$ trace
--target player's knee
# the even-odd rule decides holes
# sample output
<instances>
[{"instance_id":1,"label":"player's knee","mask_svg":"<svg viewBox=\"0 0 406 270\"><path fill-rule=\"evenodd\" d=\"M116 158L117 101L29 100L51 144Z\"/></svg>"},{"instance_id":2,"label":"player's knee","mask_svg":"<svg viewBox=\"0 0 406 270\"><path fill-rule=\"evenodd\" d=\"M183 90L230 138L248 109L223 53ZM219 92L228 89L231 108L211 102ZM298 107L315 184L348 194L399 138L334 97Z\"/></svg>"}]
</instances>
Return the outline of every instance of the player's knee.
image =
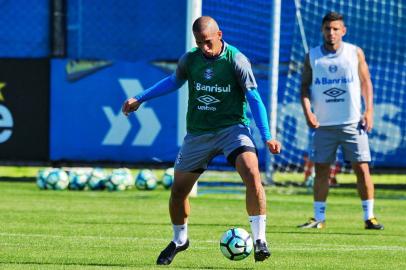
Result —
<instances>
[{"instance_id":1,"label":"player's knee","mask_svg":"<svg viewBox=\"0 0 406 270\"><path fill-rule=\"evenodd\" d=\"M177 199L182 200L186 198L190 191L189 189L184 186L178 185L173 185L171 191L171 198L176 200Z\"/></svg>"},{"instance_id":2,"label":"player's knee","mask_svg":"<svg viewBox=\"0 0 406 270\"><path fill-rule=\"evenodd\" d=\"M254 169L251 169L245 170L242 176L242 177L247 189L256 190L258 190L262 188L262 185L259 172L258 170L253 168Z\"/></svg>"}]
</instances>

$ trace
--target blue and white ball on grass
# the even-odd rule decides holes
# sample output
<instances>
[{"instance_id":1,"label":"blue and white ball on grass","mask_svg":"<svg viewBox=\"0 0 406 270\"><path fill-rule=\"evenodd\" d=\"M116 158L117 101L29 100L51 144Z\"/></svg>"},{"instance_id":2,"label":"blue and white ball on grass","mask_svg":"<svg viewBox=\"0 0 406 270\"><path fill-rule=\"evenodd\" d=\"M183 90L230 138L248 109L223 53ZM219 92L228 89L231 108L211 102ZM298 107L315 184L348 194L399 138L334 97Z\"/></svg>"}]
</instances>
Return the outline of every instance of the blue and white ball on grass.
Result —
<instances>
[{"instance_id":1,"label":"blue and white ball on grass","mask_svg":"<svg viewBox=\"0 0 406 270\"><path fill-rule=\"evenodd\" d=\"M253 242L251 237L247 231L241 228L233 228L226 231L223 235L220 241L220 249L223 255L227 258L231 260L241 260L249 256L253 248Z\"/></svg>"},{"instance_id":2,"label":"blue and white ball on grass","mask_svg":"<svg viewBox=\"0 0 406 270\"><path fill-rule=\"evenodd\" d=\"M39 188L40 189L45 190L43 189L47 189L46 183L46 179L49 174L49 172L53 169L49 168L44 168L46 169L42 169L38 170L37 174L36 183Z\"/></svg>"},{"instance_id":3,"label":"blue and white ball on grass","mask_svg":"<svg viewBox=\"0 0 406 270\"><path fill-rule=\"evenodd\" d=\"M157 179L153 172L151 170L147 169L142 169L144 170L140 170L136 178L135 183L137 189L142 190L152 190L156 188L157 186Z\"/></svg>"},{"instance_id":4,"label":"blue and white ball on grass","mask_svg":"<svg viewBox=\"0 0 406 270\"><path fill-rule=\"evenodd\" d=\"M164 189L170 189L173 184L174 178L174 168L170 168L166 169L161 180L161 184L166 188Z\"/></svg>"},{"instance_id":5,"label":"blue and white ball on grass","mask_svg":"<svg viewBox=\"0 0 406 270\"><path fill-rule=\"evenodd\" d=\"M83 190L87 187L87 183L89 178L89 174L88 171L84 170L77 169L75 170L71 170L69 173L69 188L72 190Z\"/></svg>"},{"instance_id":6,"label":"blue and white ball on grass","mask_svg":"<svg viewBox=\"0 0 406 270\"><path fill-rule=\"evenodd\" d=\"M133 186L134 184L133 177L130 170L126 168L121 168L117 169L114 169L111 174L108 180L105 184L108 190L111 191L121 191L129 188Z\"/></svg>"},{"instance_id":7,"label":"blue and white ball on grass","mask_svg":"<svg viewBox=\"0 0 406 270\"><path fill-rule=\"evenodd\" d=\"M105 185L108 180L108 176L106 172L101 168L94 168L91 172L87 184L90 190L103 190L105 187Z\"/></svg>"},{"instance_id":8,"label":"blue and white ball on grass","mask_svg":"<svg viewBox=\"0 0 406 270\"><path fill-rule=\"evenodd\" d=\"M69 178L67 173L62 169L56 168L54 168L44 173L46 174L47 172L45 187L46 185L46 189L59 190L63 190L67 188L69 184Z\"/></svg>"}]
</instances>

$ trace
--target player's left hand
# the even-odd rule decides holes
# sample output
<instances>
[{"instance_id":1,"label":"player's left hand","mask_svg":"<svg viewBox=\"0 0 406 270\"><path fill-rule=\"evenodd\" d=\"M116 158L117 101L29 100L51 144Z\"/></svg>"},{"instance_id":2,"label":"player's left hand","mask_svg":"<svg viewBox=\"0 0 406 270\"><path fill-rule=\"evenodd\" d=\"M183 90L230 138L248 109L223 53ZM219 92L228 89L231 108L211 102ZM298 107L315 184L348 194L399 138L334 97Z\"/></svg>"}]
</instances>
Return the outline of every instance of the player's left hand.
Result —
<instances>
[{"instance_id":1,"label":"player's left hand","mask_svg":"<svg viewBox=\"0 0 406 270\"><path fill-rule=\"evenodd\" d=\"M363 127L366 132L370 132L372 130L373 126L373 113L370 111L366 111L363 116L362 121L362 125Z\"/></svg>"},{"instance_id":2,"label":"player's left hand","mask_svg":"<svg viewBox=\"0 0 406 270\"><path fill-rule=\"evenodd\" d=\"M266 143L270 152L273 154L279 154L281 151L281 143L278 141L274 139L270 140L269 139Z\"/></svg>"}]
</instances>

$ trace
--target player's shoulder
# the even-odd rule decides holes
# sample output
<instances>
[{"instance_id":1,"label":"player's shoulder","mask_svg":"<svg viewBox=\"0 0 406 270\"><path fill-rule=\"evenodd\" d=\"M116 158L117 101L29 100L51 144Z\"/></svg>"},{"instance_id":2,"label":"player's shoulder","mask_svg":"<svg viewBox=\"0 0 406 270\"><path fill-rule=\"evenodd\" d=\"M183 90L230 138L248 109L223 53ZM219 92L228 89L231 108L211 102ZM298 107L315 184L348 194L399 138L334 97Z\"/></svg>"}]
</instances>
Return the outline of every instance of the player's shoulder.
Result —
<instances>
[{"instance_id":1,"label":"player's shoulder","mask_svg":"<svg viewBox=\"0 0 406 270\"><path fill-rule=\"evenodd\" d=\"M310 48L305 57L305 61L307 58L311 63L316 59L322 56L323 56L322 49L322 45L320 45Z\"/></svg>"},{"instance_id":2,"label":"player's shoulder","mask_svg":"<svg viewBox=\"0 0 406 270\"><path fill-rule=\"evenodd\" d=\"M192 61L193 61L192 59L196 57L200 52L198 48L196 47L195 47L184 53L179 59L178 63L182 65L186 65Z\"/></svg>"},{"instance_id":3,"label":"player's shoulder","mask_svg":"<svg viewBox=\"0 0 406 270\"><path fill-rule=\"evenodd\" d=\"M343 42L344 47L348 48L350 50L354 51L358 53L363 51L362 48L355 44L347 42Z\"/></svg>"},{"instance_id":4,"label":"player's shoulder","mask_svg":"<svg viewBox=\"0 0 406 270\"><path fill-rule=\"evenodd\" d=\"M229 44L225 43L225 53L231 61L234 64L238 66L243 65L250 64L250 61L248 57L244 54L237 48L236 47Z\"/></svg>"},{"instance_id":5,"label":"player's shoulder","mask_svg":"<svg viewBox=\"0 0 406 270\"><path fill-rule=\"evenodd\" d=\"M186 59L194 56L200 53L200 51L198 47L195 47L191 49L183 54L181 58L182 58Z\"/></svg>"},{"instance_id":6,"label":"player's shoulder","mask_svg":"<svg viewBox=\"0 0 406 270\"><path fill-rule=\"evenodd\" d=\"M347 47L352 48L354 48L359 47L357 45L349 42L343 41L342 44Z\"/></svg>"},{"instance_id":7,"label":"player's shoulder","mask_svg":"<svg viewBox=\"0 0 406 270\"><path fill-rule=\"evenodd\" d=\"M318 46L311 47L308 52L308 54L312 52L321 51L321 49L323 45L316 45Z\"/></svg>"},{"instance_id":8,"label":"player's shoulder","mask_svg":"<svg viewBox=\"0 0 406 270\"><path fill-rule=\"evenodd\" d=\"M235 54L241 53L241 51L236 47L224 41L225 51L228 52Z\"/></svg>"}]
</instances>

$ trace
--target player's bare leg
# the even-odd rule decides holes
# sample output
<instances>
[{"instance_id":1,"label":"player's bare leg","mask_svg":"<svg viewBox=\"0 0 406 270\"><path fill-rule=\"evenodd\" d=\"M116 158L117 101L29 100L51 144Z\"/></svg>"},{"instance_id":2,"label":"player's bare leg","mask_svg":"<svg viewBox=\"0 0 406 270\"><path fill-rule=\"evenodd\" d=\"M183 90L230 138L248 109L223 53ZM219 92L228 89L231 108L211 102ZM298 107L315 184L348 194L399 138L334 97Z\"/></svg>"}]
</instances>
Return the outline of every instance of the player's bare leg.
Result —
<instances>
[{"instance_id":1,"label":"player's bare leg","mask_svg":"<svg viewBox=\"0 0 406 270\"><path fill-rule=\"evenodd\" d=\"M251 228L253 233L254 243L254 253L255 261L262 261L266 259L270 256L270 252L267 246L265 234L266 223L266 198L264 189L262 185L258 164L258 159L255 153L251 152L243 152L236 158L236 168L242 179L246 187L246 208L250 218Z\"/></svg>"},{"instance_id":2,"label":"player's bare leg","mask_svg":"<svg viewBox=\"0 0 406 270\"><path fill-rule=\"evenodd\" d=\"M330 172L330 164L326 163L316 163L315 166L315 180L313 189L314 193L313 195L314 197L314 201L320 201L325 202L327 199L329 188L329 184L328 180Z\"/></svg>"},{"instance_id":3,"label":"player's bare leg","mask_svg":"<svg viewBox=\"0 0 406 270\"><path fill-rule=\"evenodd\" d=\"M357 179L357 187L359 195L361 199L361 200L365 200L374 199L374 187L370 174L369 167L368 163L364 162L358 162L352 164L352 167L356 175Z\"/></svg>"},{"instance_id":4,"label":"player's bare leg","mask_svg":"<svg viewBox=\"0 0 406 270\"><path fill-rule=\"evenodd\" d=\"M190 244L187 235L187 219L190 213L190 206L188 196L200 174L175 171L175 179L171 191L169 203L169 210L174 232L174 238L164 250L160 254L157 260L157 264L162 265L167 265L171 263L178 252L186 250Z\"/></svg>"},{"instance_id":5,"label":"player's bare leg","mask_svg":"<svg viewBox=\"0 0 406 270\"><path fill-rule=\"evenodd\" d=\"M359 195L362 201L362 205L364 213L365 230L366 229L380 230L384 229L384 226L378 222L375 216L373 211L374 205L374 185L372 181L369 169L369 164L366 162L355 162L351 164L357 178L357 187Z\"/></svg>"},{"instance_id":6,"label":"player's bare leg","mask_svg":"<svg viewBox=\"0 0 406 270\"><path fill-rule=\"evenodd\" d=\"M169 203L169 209L171 220L173 224L178 225L185 224L190 213L190 205L189 201L188 196L198 178L199 178L200 174L196 173L183 172L175 171L175 179L172 187L171 192Z\"/></svg>"},{"instance_id":7,"label":"player's bare leg","mask_svg":"<svg viewBox=\"0 0 406 270\"><path fill-rule=\"evenodd\" d=\"M264 189L261 182L260 174L258 166L258 160L256 154L251 152L244 152L237 157L236 162L236 168L242 179L246 187L246 210L250 216L257 215L266 215L266 199Z\"/></svg>"},{"instance_id":8,"label":"player's bare leg","mask_svg":"<svg viewBox=\"0 0 406 270\"><path fill-rule=\"evenodd\" d=\"M330 163L315 163L315 179L313 188L313 192L314 202L313 201L314 216L304 223L298 226L300 228L309 229L307 228L321 229L325 227L325 214L326 202L328 194L329 188L329 180L328 182L330 171Z\"/></svg>"}]
</instances>

